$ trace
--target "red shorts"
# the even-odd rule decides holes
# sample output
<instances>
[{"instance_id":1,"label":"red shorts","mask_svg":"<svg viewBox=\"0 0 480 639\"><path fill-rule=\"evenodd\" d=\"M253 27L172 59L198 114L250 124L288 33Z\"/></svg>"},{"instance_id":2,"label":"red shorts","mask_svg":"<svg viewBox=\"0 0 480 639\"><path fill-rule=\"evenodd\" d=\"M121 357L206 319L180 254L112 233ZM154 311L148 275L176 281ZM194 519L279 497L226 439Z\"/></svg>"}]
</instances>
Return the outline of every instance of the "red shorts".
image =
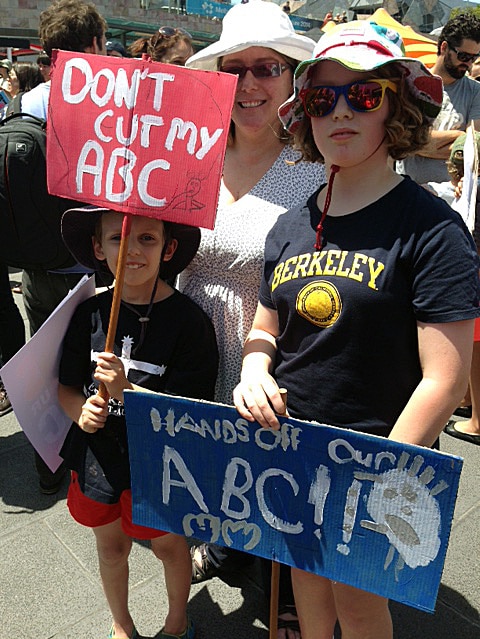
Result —
<instances>
[{"instance_id":1,"label":"red shorts","mask_svg":"<svg viewBox=\"0 0 480 639\"><path fill-rule=\"evenodd\" d=\"M475 320L474 329L474 342L480 342L480 318L476 318Z\"/></svg>"},{"instance_id":2,"label":"red shorts","mask_svg":"<svg viewBox=\"0 0 480 639\"><path fill-rule=\"evenodd\" d=\"M144 540L153 539L169 533L163 531L134 524L132 520L132 504L131 489L125 490L121 493L120 501L114 504L104 504L93 500L83 494L78 482L78 476L76 472L72 471L70 484L67 497L67 505L72 516L78 523L88 527L93 528L111 523L120 518L123 531L130 537Z\"/></svg>"}]
</instances>

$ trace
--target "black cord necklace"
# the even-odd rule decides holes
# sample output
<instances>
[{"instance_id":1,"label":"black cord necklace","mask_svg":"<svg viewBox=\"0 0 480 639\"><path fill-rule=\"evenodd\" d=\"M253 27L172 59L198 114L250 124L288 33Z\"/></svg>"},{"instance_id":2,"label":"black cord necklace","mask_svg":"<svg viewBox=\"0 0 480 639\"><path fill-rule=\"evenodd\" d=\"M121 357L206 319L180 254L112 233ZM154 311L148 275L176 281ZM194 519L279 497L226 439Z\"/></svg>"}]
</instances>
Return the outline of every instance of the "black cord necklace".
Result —
<instances>
[{"instance_id":1,"label":"black cord necklace","mask_svg":"<svg viewBox=\"0 0 480 639\"><path fill-rule=\"evenodd\" d=\"M138 316L138 320L140 323L141 328L138 343L132 350L130 354L135 355L138 350L142 345L145 339L148 322L150 321L150 316L155 300L155 296L157 291L159 279L158 274L157 274L148 305L147 309L145 314L140 313L134 306L126 302L122 298L121 304ZM113 285L107 287L113 298Z\"/></svg>"}]
</instances>

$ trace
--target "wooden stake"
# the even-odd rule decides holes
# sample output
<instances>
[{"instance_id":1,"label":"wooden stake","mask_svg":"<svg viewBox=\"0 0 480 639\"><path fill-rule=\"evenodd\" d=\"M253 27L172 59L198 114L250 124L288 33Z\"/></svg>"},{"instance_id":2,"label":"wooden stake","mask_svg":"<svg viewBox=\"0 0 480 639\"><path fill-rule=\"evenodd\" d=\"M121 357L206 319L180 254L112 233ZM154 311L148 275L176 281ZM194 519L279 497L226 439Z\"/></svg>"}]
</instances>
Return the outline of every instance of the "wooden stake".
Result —
<instances>
[{"instance_id":1,"label":"wooden stake","mask_svg":"<svg viewBox=\"0 0 480 639\"><path fill-rule=\"evenodd\" d=\"M271 589L270 604L269 639L277 639L278 625L278 609L279 587L280 564L272 559L271 566Z\"/></svg>"},{"instance_id":2,"label":"wooden stake","mask_svg":"<svg viewBox=\"0 0 480 639\"><path fill-rule=\"evenodd\" d=\"M125 270L128 251L129 238L131 227L131 215L124 214L122 226L121 239L115 277L115 284L113 292L113 297L105 346L105 352L113 352L114 345L123 288ZM99 389L99 394L102 398L107 399L109 395L105 385L101 383Z\"/></svg>"},{"instance_id":3,"label":"wooden stake","mask_svg":"<svg viewBox=\"0 0 480 639\"><path fill-rule=\"evenodd\" d=\"M278 627L279 582L280 572L280 566L279 562L272 560L271 564L271 587L270 604L269 635L269 639L277 639ZM288 416L287 405L287 391L284 387L279 389L284 405L284 410L281 416Z\"/></svg>"}]
</instances>

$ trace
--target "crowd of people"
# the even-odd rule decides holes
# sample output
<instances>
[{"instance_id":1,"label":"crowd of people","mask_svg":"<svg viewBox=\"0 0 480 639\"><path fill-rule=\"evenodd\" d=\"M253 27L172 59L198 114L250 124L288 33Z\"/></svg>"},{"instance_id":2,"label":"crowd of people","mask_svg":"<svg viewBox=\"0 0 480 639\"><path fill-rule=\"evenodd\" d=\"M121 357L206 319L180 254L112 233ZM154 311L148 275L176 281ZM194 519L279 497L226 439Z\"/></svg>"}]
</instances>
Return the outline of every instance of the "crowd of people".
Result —
<instances>
[{"instance_id":1,"label":"crowd of people","mask_svg":"<svg viewBox=\"0 0 480 639\"><path fill-rule=\"evenodd\" d=\"M35 333L85 272L94 272L107 289L77 307L63 342L59 370L59 401L72 424L61 452L64 462L54 473L35 451L40 491L55 495L70 470L67 504L73 519L94 531L103 588L112 616L111 639L140 638L128 605L128 560L133 538L150 540L153 553L163 563L169 604L159 639L193 639L196 627L187 612L190 585L246 565L254 557L218 545L186 542L184 537L133 524L123 391L144 389L235 405L242 418L276 430L285 408L280 388L287 388L290 416L385 437L398 442L435 447L441 432L480 445L480 295L477 247L461 216L449 207L462 189L464 132L471 121L480 130L480 88L473 65L480 56L480 21L467 12L448 21L439 37L437 61L430 71L417 59L405 57L399 35L370 21L347 22L347 16L325 17L338 23L317 41L296 33L289 18L290 6L256 0L236 5L225 15L219 40L195 53L192 36L181 27L160 26L154 35L138 39L129 46L106 38L107 24L94 5L83 0L57 0L40 15L40 36L44 50L35 63L0 61L1 89L6 97L3 117L8 117L8 103L21 92L21 112L47 120L50 91L50 58L54 48L122 58L147 56L154 61L238 76L214 226L211 231L135 216L127 249L131 267L125 272L114 352L104 352L123 216L107 209L70 207L62 217L62 234L76 264L61 270L24 269L21 286L31 335ZM294 568L281 567L277 639L331 639L337 624L347 639L392 639L392 623L386 598ZM0 355L5 364L25 342L24 325L10 289L7 265L0 264ZM136 361L149 361L153 372L125 368L121 356L127 334ZM348 263L361 251L371 268L348 277ZM315 302L312 284L319 281L335 303ZM11 409L5 388L0 385L0 417ZM270 563L263 560L264 590L269 591ZM454 411L469 409L467 421L451 420ZM320 269L318 255L325 255L330 268ZM344 270L332 268L340 253Z\"/></svg>"}]
</instances>

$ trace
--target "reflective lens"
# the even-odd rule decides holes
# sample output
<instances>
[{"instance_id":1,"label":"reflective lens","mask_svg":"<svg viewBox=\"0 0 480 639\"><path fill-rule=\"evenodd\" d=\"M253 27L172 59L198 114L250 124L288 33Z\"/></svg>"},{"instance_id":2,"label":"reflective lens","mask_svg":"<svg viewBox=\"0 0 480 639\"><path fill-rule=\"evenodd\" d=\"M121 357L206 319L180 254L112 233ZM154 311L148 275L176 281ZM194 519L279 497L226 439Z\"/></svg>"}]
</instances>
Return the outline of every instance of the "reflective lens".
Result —
<instances>
[{"instance_id":1,"label":"reflective lens","mask_svg":"<svg viewBox=\"0 0 480 639\"><path fill-rule=\"evenodd\" d=\"M457 49L449 44L448 43L449 48L453 51L454 51L459 61L466 63L474 62L480 55L480 52L475 54L470 54L466 52L457 50Z\"/></svg>"},{"instance_id":2,"label":"reflective lens","mask_svg":"<svg viewBox=\"0 0 480 639\"><path fill-rule=\"evenodd\" d=\"M158 34L164 37L171 37L177 34L184 35L191 39L193 38L190 33L185 30L181 28L176 28L168 26L163 26L158 29Z\"/></svg>"},{"instance_id":3,"label":"reflective lens","mask_svg":"<svg viewBox=\"0 0 480 639\"><path fill-rule=\"evenodd\" d=\"M322 117L328 115L336 106L339 96L343 95L347 103L352 110L359 112L366 112L378 110L382 105L385 94L387 88L396 93L397 89L396 84L389 80L384 79L356 82L341 86L319 86L306 89L301 91L300 96L306 113L311 117Z\"/></svg>"},{"instance_id":4,"label":"reflective lens","mask_svg":"<svg viewBox=\"0 0 480 639\"><path fill-rule=\"evenodd\" d=\"M259 79L275 77L279 77L289 67L278 62L268 62L266 63L258 64L250 66L232 66L227 65L220 68L220 71L231 74L238 75L240 80L244 78L248 70L251 71L255 78Z\"/></svg>"}]
</instances>

